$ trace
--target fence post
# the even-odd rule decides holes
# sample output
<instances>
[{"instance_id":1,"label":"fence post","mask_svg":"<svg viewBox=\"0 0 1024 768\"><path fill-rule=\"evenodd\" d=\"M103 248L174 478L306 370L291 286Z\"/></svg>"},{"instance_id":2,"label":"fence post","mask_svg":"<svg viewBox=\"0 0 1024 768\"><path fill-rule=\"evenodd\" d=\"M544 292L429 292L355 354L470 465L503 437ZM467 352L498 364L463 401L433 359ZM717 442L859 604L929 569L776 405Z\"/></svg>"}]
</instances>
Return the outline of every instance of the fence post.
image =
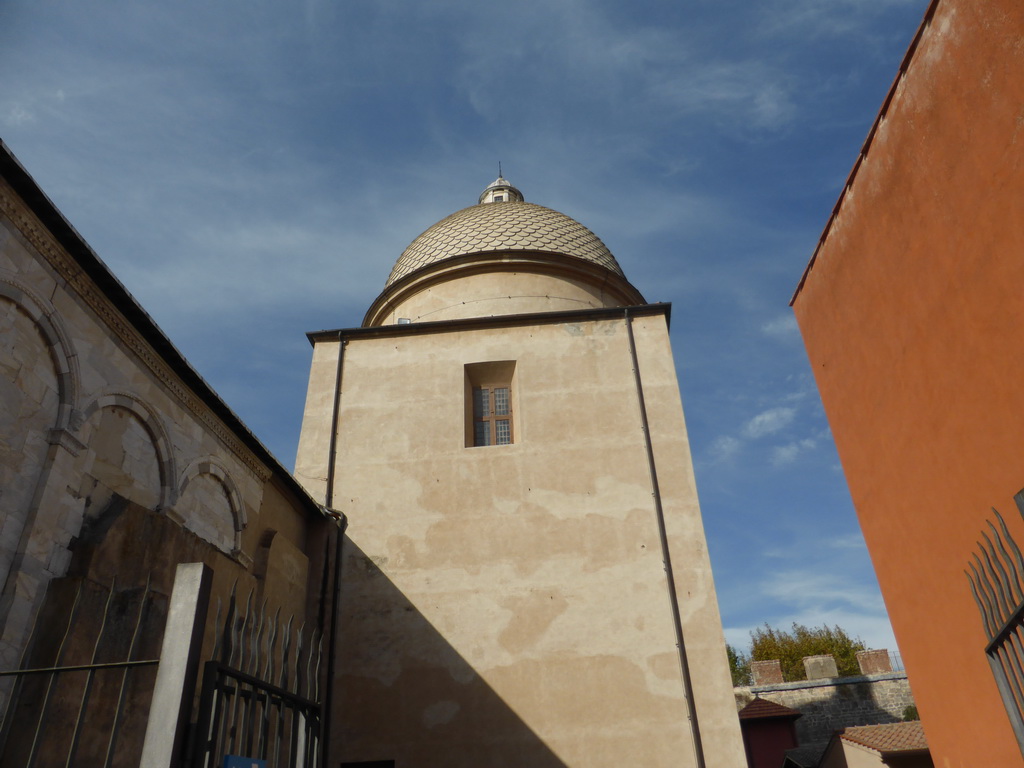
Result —
<instances>
[{"instance_id":1,"label":"fence post","mask_svg":"<svg viewBox=\"0 0 1024 768\"><path fill-rule=\"evenodd\" d=\"M200 654L211 590L212 570L204 563L182 563L177 566L168 615L140 764L140 768L174 768L180 759L184 736L189 721L198 671Z\"/></svg>"}]
</instances>

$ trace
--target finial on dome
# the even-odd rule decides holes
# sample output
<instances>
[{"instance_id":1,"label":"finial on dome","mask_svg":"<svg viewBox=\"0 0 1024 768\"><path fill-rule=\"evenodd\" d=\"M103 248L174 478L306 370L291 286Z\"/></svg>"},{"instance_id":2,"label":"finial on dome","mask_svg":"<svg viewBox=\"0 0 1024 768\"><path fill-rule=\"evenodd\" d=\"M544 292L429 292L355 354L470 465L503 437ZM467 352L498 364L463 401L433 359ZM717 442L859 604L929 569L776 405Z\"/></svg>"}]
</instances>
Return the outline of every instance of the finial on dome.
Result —
<instances>
[{"instance_id":1,"label":"finial on dome","mask_svg":"<svg viewBox=\"0 0 1024 768\"><path fill-rule=\"evenodd\" d=\"M498 178L486 187L479 197L478 202L482 204L514 201L523 202L524 198L521 192L513 186L502 176L501 164L499 160L499 174Z\"/></svg>"}]
</instances>

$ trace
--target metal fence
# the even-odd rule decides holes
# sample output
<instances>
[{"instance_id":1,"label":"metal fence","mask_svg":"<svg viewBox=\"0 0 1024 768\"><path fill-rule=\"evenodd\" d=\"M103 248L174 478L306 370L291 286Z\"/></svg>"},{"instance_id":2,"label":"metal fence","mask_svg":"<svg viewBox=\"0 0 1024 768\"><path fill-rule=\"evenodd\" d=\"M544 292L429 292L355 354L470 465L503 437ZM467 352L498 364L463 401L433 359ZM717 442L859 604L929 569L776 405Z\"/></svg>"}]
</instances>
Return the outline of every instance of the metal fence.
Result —
<instances>
[{"instance_id":1,"label":"metal fence","mask_svg":"<svg viewBox=\"0 0 1024 768\"><path fill-rule=\"evenodd\" d=\"M163 616L149 587L119 590L114 582L108 589L90 582L69 580L53 584L52 598L33 631L18 670L0 671L0 677L13 679L0 736L0 764L26 767L87 765L106 768L137 763L157 658L139 658L140 652L153 650L144 629L156 622L162 632Z\"/></svg>"},{"instance_id":2,"label":"metal fence","mask_svg":"<svg viewBox=\"0 0 1024 768\"><path fill-rule=\"evenodd\" d=\"M225 756L236 755L263 760L272 768L313 768L319 759L321 739L321 707L319 701L319 670L321 658L321 639L315 630L307 634L302 626L293 631L291 618L283 623L279 614L267 615L266 604L255 610L251 591L243 615L236 612L236 594L233 589L223 622L218 608L218 630L214 658L205 663L199 713L192 750L192 767L211 768L222 765Z\"/></svg>"},{"instance_id":3,"label":"metal fence","mask_svg":"<svg viewBox=\"0 0 1024 768\"><path fill-rule=\"evenodd\" d=\"M1024 558L1000 513L993 508L998 527L989 520L965 573L980 613L988 642L985 651L1020 747L1024 754ZM1024 500L1019 493L1015 499L1024 517Z\"/></svg>"}]
</instances>

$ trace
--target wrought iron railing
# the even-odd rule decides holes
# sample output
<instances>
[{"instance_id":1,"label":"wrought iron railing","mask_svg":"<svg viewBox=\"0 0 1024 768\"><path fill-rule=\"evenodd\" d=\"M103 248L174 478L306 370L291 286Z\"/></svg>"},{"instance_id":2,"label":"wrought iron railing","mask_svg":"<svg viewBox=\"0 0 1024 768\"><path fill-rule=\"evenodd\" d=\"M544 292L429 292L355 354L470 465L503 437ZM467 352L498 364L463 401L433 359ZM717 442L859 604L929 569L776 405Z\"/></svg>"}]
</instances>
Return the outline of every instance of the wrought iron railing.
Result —
<instances>
[{"instance_id":1,"label":"wrought iron railing","mask_svg":"<svg viewBox=\"0 0 1024 768\"><path fill-rule=\"evenodd\" d=\"M233 588L223 622L218 611L214 658L207 662L204 668L199 715L195 730L192 764L195 768L211 768L222 765L225 756L235 755L264 760L270 768L314 768L320 756L321 734L321 707L319 701L319 670L321 658L321 638L316 630L307 634L302 626L293 631L291 617L282 625L279 611L272 616L266 612L266 603L254 610L251 591L243 615L237 613L236 593Z\"/></svg>"},{"instance_id":2,"label":"wrought iron railing","mask_svg":"<svg viewBox=\"0 0 1024 768\"><path fill-rule=\"evenodd\" d=\"M979 609L988 642L985 651L1022 753L1024 753L1024 557L1000 513L992 508L999 528L990 520L982 531L977 550L969 563L969 571L965 571L975 601ZM1014 498L1024 518L1024 497L1021 492Z\"/></svg>"},{"instance_id":3,"label":"wrought iron railing","mask_svg":"<svg viewBox=\"0 0 1024 768\"><path fill-rule=\"evenodd\" d=\"M142 731L121 740L124 719L146 705L153 681L134 679L139 668L155 668L159 659L136 659L152 595L148 581L144 589L119 590L113 581L104 598L99 585L78 580L63 629L50 625L48 616L36 626L18 669L0 672L0 678L14 678L0 734L0 764L34 767L45 765L86 765L104 767L137 763ZM92 614L99 599L103 602L95 635L88 639L97 617ZM125 705L130 687L134 691L132 708ZM43 646L42 652L30 656L30 650ZM51 664L40 664L41 656Z\"/></svg>"}]
</instances>

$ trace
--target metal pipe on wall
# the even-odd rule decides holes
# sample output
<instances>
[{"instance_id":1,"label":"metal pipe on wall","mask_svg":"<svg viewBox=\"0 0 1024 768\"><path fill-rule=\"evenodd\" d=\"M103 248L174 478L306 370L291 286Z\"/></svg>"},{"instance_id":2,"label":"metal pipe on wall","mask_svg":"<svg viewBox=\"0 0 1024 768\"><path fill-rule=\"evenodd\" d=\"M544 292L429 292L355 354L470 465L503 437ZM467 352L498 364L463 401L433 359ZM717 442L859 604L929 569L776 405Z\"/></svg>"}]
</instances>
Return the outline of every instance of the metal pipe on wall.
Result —
<instances>
[{"instance_id":1,"label":"metal pipe on wall","mask_svg":"<svg viewBox=\"0 0 1024 768\"><path fill-rule=\"evenodd\" d=\"M321 764L326 768L328 757L331 751L329 741L334 698L333 693L335 670L335 660L337 645L336 636L340 606L343 542L347 525L347 517L332 508L333 503L337 441L340 413L341 386L345 348L347 344L339 332L338 338L339 346L336 370L335 389L330 432L325 500L325 506L329 512L339 523L335 541L334 571L331 619L330 644L328 649L326 690L324 692L324 709L321 724L321 731L324 735L321 740Z\"/></svg>"},{"instance_id":2,"label":"metal pipe on wall","mask_svg":"<svg viewBox=\"0 0 1024 768\"><path fill-rule=\"evenodd\" d=\"M693 688L683 634L681 617L676 590L661 495L647 413L632 324L633 320L628 308L624 308L624 314L633 372L646 448L653 497L672 613L687 712L693 743L697 768L706 768L704 754L693 694Z\"/></svg>"}]
</instances>

